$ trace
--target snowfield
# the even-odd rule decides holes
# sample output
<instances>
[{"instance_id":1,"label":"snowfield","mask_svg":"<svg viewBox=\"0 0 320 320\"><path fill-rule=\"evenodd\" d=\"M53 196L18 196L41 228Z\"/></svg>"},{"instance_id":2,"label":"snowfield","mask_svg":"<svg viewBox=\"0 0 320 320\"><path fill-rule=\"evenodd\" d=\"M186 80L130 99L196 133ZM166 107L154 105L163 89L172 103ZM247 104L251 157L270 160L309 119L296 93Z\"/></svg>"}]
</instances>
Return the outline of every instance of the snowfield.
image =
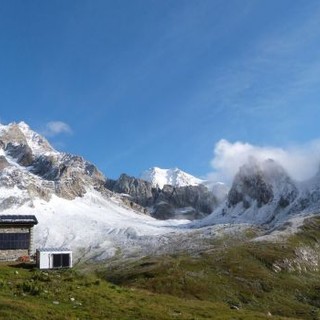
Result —
<instances>
[{"instance_id":1,"label":"snowfield","mask_svg":"<svg viewBox=\"0 0 320 320\"><path fill-rule=\"evenodd\" d=\"M32 205L29 203L17 208L11 208L1 212L1 214L34 214L37 218L39 223L35 228L35 241L36 247L70 247L78 256L82 254L93 256L103 255L103 258L111 257L118 251L128 250L132 251L134 247L143 248L150 239L164 234L178 231L183 233L185 229L180 227L186 224L190 221L186 220L169 220L161 221L140 213L126 209L116 197L108 199L103 198L99 193L93 190L89 190L84 197L75 199L70 201L53 195L49 202L39 199L33 200ZM14 194L15 189L10 191Z\"/></svg>"},{"instance_id":2,"label":"snowfield","mask_svg":"<svg viewBox=\"0 0 320 320\"><path fill-rule=\"evenodd\" d=\"M41 199L36 199L19 207L4 210L0 214L31 214L36 216L39 223L34 227L35 248L48 247L67 247L73 250L75 261L96 260L103 260L115 257L139 257L150 254L173 253L180 251L196 252L200 249L204 250L211 247L206 240L230 235L235 236L241 235L243 231L252 226L248 224L218 224L198 229L188 220L158 220L141 213L127 209L116 195L107 199L95 190L88 190L84 197L71 200L64 199L53 195L49 202Z\"/></svg>"}]
</instances>

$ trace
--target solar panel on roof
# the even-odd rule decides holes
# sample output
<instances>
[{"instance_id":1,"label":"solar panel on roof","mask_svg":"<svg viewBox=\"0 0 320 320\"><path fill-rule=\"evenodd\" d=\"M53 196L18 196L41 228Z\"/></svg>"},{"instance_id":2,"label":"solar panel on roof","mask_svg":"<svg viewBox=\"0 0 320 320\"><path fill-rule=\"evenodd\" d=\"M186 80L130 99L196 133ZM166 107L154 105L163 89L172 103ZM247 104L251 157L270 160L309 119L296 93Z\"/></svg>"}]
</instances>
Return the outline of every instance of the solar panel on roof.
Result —
<instances>
[{"instance_id":1,"label":"solar panel on roof","mask_svg":"<svg viewBox=\"0 0 320 320\"><path fill-rule=\"evenodd\" d=\"M68 248L41 248L37 249L37 251L42 252L57 252L68 251L72 251Z\"/></svg>"},{"instance_id":2,"label":"solar panel on roof","mask_svg":"<svg viewBox=\"0 0 320 320\"><path fill-rule=\"evenodd\" d=\"M0 215L0 224L11 224L15 223L26 224L38 224L37 218L33 215Z\"/></svg>"}]
</instances>

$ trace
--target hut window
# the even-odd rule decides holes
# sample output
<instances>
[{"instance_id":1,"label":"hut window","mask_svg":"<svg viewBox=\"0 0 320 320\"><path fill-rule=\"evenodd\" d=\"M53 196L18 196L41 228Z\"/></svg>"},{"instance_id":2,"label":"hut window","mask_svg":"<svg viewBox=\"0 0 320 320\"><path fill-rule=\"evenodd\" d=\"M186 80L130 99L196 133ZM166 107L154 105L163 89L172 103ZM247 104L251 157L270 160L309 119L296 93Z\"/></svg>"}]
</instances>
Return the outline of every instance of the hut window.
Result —
<instances>
[{"instance_id":1,"label":"hut window","mask_svg":"<svg viewBox=\"0 0 320 320\"><path fill-rule=\"evenodd\" d=\"M23 249L28 249L29 247L29 233L0 233L0 250L4 250Z\"/></svg>"}]
</instances>

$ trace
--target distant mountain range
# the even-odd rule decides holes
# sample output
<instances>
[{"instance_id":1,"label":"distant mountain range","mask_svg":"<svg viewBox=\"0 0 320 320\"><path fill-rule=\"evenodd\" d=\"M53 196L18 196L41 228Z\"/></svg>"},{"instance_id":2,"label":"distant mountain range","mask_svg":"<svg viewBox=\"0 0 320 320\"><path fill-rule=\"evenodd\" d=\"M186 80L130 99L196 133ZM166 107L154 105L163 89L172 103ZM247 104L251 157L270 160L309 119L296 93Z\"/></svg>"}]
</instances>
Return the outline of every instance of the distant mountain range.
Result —
<instances>
[{"instance_id":1,"label":"distant mountain range","mask_svg":"<svg viewBox=\"0 0 320 320\"><path fill-rule=\"evenodd\" d=\"M145 208L146 212L158 219L187 219L191 220L203 218L212 212L218 206L220 199L210 190L204 184L191 185L187 185L185 179L181 187L175 180L175 185L167 184L163 184L161 189L155 178L150 182L123 174L116 180L107 180L106 187L111 191L120 194L124 198L129 200ZM194 183L196 178L189 175ZM179 173L184 173L179 169Z\"/></svg>"},{"instance_id":2,"label":"distant mountain range","mask_svg":"<svg viewBox=\"0 0 320 320\"><path fill-rule=\"evenodd\" d=\"M71 246L79 257L102 259L112 256L120 250L124 254L128 255L168 248L165 244L169 237L176 240L188 234L188 240L196 234L201 238L205 233L203 228L213 228L217 225L240 224L257 225L270 231L285 226L294 224L294 219L308 215L317 215L320 209L320 173L308 181L301 183L294 181L280 165L272 160L260 162L253 159L239 169L230 190L222 183L211 183L197 178L177 168L171 169L150 168L137 178L123 174L116 180L108 179L91 163L79 156L59 152L52 147L44 137L30 129L28 125L23 122L0 126L0 214L36 214L40 224L36 227L36 242L38 246ZM175 248L171 244L170 251Z\"/></svg>"}]
</instances>

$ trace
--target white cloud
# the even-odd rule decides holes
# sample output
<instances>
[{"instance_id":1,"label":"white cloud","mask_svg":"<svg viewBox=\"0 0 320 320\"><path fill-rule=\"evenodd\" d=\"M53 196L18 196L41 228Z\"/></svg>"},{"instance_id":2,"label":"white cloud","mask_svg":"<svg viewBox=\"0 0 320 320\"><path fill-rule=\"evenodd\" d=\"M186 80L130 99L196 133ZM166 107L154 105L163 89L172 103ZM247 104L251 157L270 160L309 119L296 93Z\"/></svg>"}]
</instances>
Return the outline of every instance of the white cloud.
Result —
<instances>
[{"instance_id":1,"label":"white cloud","mask_svg":"<svg viewBox=\"0 0 320 320\"><path fill-rule=\"evenodd\" d=\"M232 143L226 140L222 139L215 145L214 152L214 157L211 162L214 172L209 175L209 179L217 181L223 181L230 184L234 176L237 172L240 166L247 162L251 156L260 161L268 159L272 159L274 160L284 167L291 177L301 181L310 178L318 171L320 163L320 140L316 140L306 144L297 146L284 148L272 147L262 147L253 145L248 143L238 142Z\"/></svg>"},{"instance_id":2,"label":"white cloud","mask_svg":"<svg viewBox=\"0 0 320 320\"><path fill-rule=\"evenodd\" d=\"M67 123L60 121L52 121L47 123L45 129L43 133L46 136L51 137L64 133L71 134L72 132L71 128Z\"/></svg>"}]
</instances>

